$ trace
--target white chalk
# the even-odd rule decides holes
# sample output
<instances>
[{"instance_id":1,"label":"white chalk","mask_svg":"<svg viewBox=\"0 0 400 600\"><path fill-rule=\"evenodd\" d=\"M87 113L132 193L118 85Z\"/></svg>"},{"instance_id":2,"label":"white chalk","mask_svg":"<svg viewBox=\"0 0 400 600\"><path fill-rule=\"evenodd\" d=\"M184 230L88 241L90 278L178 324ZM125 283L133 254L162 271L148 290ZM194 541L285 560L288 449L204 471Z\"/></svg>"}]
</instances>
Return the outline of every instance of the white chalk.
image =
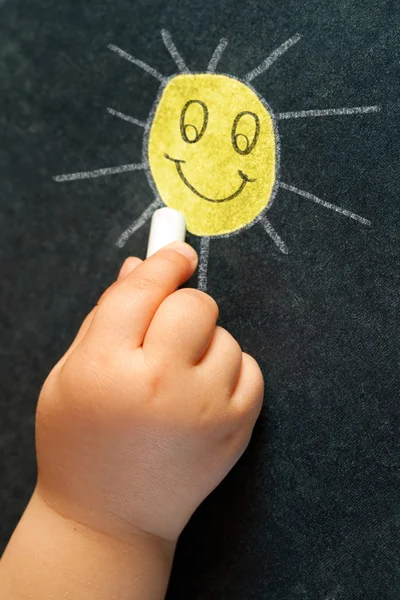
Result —
<instances>
[{"instance_id":1,"label":"white chalk","mask_svg":"<svg viewBox=\"0 0 400 600\"><path fill-rule=\"evenodd\" d=\"M174 242L179 241L184 242L186 233L186 224L184 215L178 211L167 207L163 207L155 211L152 217L146 258L150 256L168 244Z\"/></svg>"}]
</instances>

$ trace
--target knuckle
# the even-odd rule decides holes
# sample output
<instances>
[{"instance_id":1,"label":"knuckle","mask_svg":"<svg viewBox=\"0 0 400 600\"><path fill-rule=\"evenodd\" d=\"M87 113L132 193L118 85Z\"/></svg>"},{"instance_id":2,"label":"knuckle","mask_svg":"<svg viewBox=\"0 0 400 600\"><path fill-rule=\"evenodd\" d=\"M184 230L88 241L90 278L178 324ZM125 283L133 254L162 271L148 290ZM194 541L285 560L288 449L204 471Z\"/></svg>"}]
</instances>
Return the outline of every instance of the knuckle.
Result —
<instances>
[{"instance_id":1,"label":"knuckle","mask_svg":"<svg viewBox=\"0 0 400 600\"><path fill-rule=\"evenodd\" d=\"M235 408L235 419L239 427L242 427L244 423L247 423L253 411L253 405L250 397L251 396L247 395L242 397L240 402Z\"/></svg>"},{"instance_id":2,"label":"knuckle","mask_svg":"<svg viewBox=\"0 0 400 600\"><path fill-rule=\"evenodd\" d=\"M97 305L99 305L105 301L110 295L115 288L118 282L116 281L117 282L113 282L102 294L98 300Z\"/></svg>"},{"instance_id":3,"label":"knuckle","mask_svg":"<svg viewBox=\"0 0 400 600\"><path fill-rule=\"evenodd\" d=\"M238 443L240 444L242 439L246 439L251 437L251 434L257 421L260 411L255 409L253 405L248 403L239 409L235 411L235 415L233 419L233 432L232 437L237 439Z\"/></svg>"},{"instance_id":4,"label":"knuckle","mask_svg":"<svg viewBox=\"0 0 400 600\"><path fill-rule=\"evenodd\" d=\"M248 398L247 402L244 404L244 408L241 421L248 425L254 426L255 422L256 422L261 410L262 404L260 396L254 396Z\"/></svg>"},{"instance_id":5,"label":"knuckle","mask_svg":"<svg viewBox=\"0 0 400 600\"><path fill-rule=\"evenodd\" d=\"M242 392L240 400L237 404L235 410L235 414L239 424L243 423L248 424L254 424L256 421L261 411L263 403L263 386L256 385L246 391Z\"/></svg>"},{"instance_id":6,"label":"knuckle","mask_svg":"<svg viewBox=\"0 0 400 600\"><path fill-rule=\"evenodd\" d=\"M135 290L142 292L151 292L160 290L162 287L161 283L154 277L147 275L137 275L133 280L133 286Z\"/></svg>"},{"instance_id":7,"label":"knuckle","mask_svg":"<svg viewBox=\"0 0 400 600\"><path fill-rule=\"evenodd\" d=\"M208 310L212 311L218 316L219 312L219 308L217 302L208 294L200 290L194 289L190 291L192 291L199 302L201 302L208 307Z\"/></svg>"},{"instance_id":8,"label":"knuckle","mask_svg":"<svg viewBox=\"0 0 400 600\"><path fill-rule=\"evenodd\" d=\"M94 370L107 369L109 366L110 357L110 353L107 352L97 344L92 343L87 340L82 344L80 350L80 358L81 364L85 366L87 369Z\"/></svg>"},{"instance_id":9,"label":"knuckle","mask_svg":"<svg viewBox=\"0 0 400 600\"><path fill-rule=\"evenodd\" d=\"M221 343L222 343L227 347L232 358L238 358L238 357L242 358L242 352L241 347L238 341L234 338L232 334L221 326L216 326L217 335L218 335Z\"/></svg>"},{"instance_id":10,"label":"knuckle","mask_svg":"<svg viewBox=\"0 0 400 600\"><path fill-rule=\"evenodd\" d=\"M169 267L174 268L187 268L188 264L188 259L181 253L169 248L165 248L160 258L163 262L168 263Z\"/></svg>"},{"instance_id":11,"label":"knuckle","mask_svg":"<svg viewBox=\"0 0 400 600\"><path fill-rule=\"evenodd\" d=\"M160 270L166 273L175 273L187 270L188 262L186 258L181 254L171 249L164 248L149 259L151 262L147 264L145 261L144 268L149 270L151 269Z\"/></svg>"},{"instance_id":12,"label":"knuckle","mask_svg":"<svg viewBox=\"0 0 400 600\"><path fill-rule=\"evenodd\" d=\"M254 377L258 379L263 381L263 378L262 373L260 367L258 363L252 356L245 352L243 352L243 360L245 364L247 369L252 370Z\"/></svg>"},{"instance_id":13,"label":"knuckle","mask_svg":"<svg viewBox=\"0 0 400 600\"><path fill-rule=\"evenodd\" d=\"M251 356L246 353L243 354L243 359L248 369L251 369L252 376L252 380L253 392L256 397L263 397L264 391L264 379L259 365L255 359Z\"/></svg>"},{"instance_id":14,"label":"knuckle","mask_svg":"<svg viewBox=\"0 0 400 600\"><path fill-rule=\"evenodd\" d=\"M191 300L195 306L196 310L201 310L210 315L213 319L217 320L219 313L219 308L216 302L212 297L205 293L199 290L191 288L184 288L175 292L174 295L177 297L184 297Z\"/></svg>"},{"instance_id":15,"label":"knuckle","mask_svg":"<svg viewBox=\"0 0 400 600\"><path fill-rule=\"evenodd\" d=\"M114 359L111 353L106 352L98 347L86 341L79 346L70 356L67 360L63 369L62 368L63 383L72 396L84 394L85 390L100 393L107 391L110 386L110 375L114 369L113 363Z\"/></svg>"}]
</instances>

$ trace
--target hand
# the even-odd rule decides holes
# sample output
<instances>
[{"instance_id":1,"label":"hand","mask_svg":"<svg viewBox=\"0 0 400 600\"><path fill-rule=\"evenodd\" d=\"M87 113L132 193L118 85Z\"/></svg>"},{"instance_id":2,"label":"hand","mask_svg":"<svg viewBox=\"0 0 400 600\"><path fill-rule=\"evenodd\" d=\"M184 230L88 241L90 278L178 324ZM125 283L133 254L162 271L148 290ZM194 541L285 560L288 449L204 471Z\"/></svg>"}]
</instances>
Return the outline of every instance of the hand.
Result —
<instances>
[{"instance_id":1,"label":"hand","mask_svg":"<svg viewBox=\"0 0 400 600\"><path fill-rule=\"evenodd\" d=\"M197 254L186 244L174 244L159 251L144 262L132 257L124 264L118 280L103 295L96 307L85 320L72 346L51 372L42 389L36 414L36 443L38 466L37 490L45 501L61 514L106 534L128 540L138 534L176 541L193 512L227 474L246 449L262 404L263 378L257 363L242 351L236 340L225 330L217 326L218 306L209 295L194 289L176 289L191 276L197 266Z\"/></svg>"}]
</instances>

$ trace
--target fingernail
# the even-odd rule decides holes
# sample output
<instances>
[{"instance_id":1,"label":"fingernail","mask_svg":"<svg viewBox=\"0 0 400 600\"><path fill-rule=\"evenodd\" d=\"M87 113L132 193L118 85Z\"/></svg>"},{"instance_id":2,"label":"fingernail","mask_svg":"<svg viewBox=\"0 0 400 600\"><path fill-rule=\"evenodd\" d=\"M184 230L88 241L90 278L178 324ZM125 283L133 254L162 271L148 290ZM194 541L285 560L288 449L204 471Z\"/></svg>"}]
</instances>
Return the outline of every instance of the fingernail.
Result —
<instances>
[{"instance_id":1,"label":"fingernail","mask_svg":"<svg viewBox=\"0 0 400 600\"><path fill-rule=\"evenodd\" d=\"M186 257L193 265L197 265L198 260L198 256L196 252L189 244L182 242L173 242L165 247L180 253Z\"/></svg>"}]
</instances>

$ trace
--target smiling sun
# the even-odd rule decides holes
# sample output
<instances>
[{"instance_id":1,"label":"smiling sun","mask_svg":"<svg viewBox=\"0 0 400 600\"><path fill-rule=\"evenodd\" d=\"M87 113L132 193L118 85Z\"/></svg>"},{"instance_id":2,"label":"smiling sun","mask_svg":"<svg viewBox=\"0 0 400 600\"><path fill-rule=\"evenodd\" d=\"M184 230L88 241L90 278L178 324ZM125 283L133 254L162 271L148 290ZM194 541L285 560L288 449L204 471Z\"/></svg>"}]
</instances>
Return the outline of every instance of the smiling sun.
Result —
<instances>
[{"instance_id":1,"label":"smiling sun","mask_svg":"<svg viewBox=\"0 0 400 600\"><path fill-rule=\"evenodd\" d=\"M226 38L221 40L212 57L205 73L191 73L176 48L168 32L163 29L161 37L181 73L168 78L140 60L133 57L114 45L109 45L110 49L162 82L159 94L148 120L144 122L110 108L108 113L145 129L141 163L55 176L57 182L91 178L144 169L156 198L143 213L119 238L116 245L123 247L132 234L147 221L155 210L164 204L183 213L190 233L201 237L199 269L199 289L207 290L207 270L210 238L228 236L259 222L280 250L288 254L288 248L265 215L279 187L287 190L366 225L370 225L370 221L348 210L325 201L307 192L282 182L279 177L280 146L277 125L278 120L298 118L375 113L381 110L379 106L297 111L275 114L249 83L268 69L278 57L299 41L301 36L297 34L282 44L259 65L240 80L229 75L214 73L227 44Z\"/></svg>"},{"instance_id":2,"label":"smiling sun","mask_svg":"<svg viewBox=\"0 0 400 600\"><path fill-rule=\"evenodd\" d=\"M271 198L276 176L276 137L272 118L267 106L262 103L254 91L238 80L217 74L183 74L175 77L167 84L156 109L149 136L148 154L151 173L160 196L166 205L182 212L186 218L188 230L196 236L212 236L231 233L252 222L264 209Z\"/></svg>"}]
</instances>

